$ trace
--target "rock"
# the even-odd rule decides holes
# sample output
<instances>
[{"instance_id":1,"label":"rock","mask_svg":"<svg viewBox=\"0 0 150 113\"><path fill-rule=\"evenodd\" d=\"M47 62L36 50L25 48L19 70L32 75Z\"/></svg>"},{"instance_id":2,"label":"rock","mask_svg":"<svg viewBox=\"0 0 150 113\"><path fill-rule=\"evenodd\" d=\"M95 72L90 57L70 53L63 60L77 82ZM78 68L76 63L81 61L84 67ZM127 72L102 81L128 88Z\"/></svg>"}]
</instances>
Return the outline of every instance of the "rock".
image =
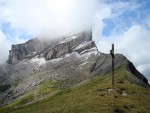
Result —
<instances>
[{"instance_id":1,"label":"rock","mask_svg":"<svg viewBox=\"0 0 150 113\"><path fill-rule=\"evenodd\" d=\"M50 51L49 49L47 53L46 51L45 58L47 60L49 60L55 58L54 56L56 55L54 55L55 53L53 49L50 49Z\"/></svg>"},{"instance_id":2,"label":"rock","mask_svg":"<svg viewBox=\"0 0 150 113\"><path fill-rule=\"evenodd\" d=\"M24 43L15 45L12 45L11 50L9 52L9 57L8 62L9 64L16 63L19 61L21 61L25 59L30 59L36 56L36 55L40 55L41 52L50 47L54 45L53 44L59 43L57 42L59 41L52 39L54 40L40 40L39 38L35 38L33 39L32 39ZM58 40L60 40L59 38Z\"/></svg>"},{"instance_id":3,"label":"rock","mask_svg":"<svg viewBox=\"0 0 150 113\"><path fill-rule=\"evenodd\" d=\"M124 91L122 91L122 96L127 96L126 92Z\"/></svg>"},{"instance_id":4,"label":"rock","mask_svg":"<svg viewBox=\"0 0 150 113\"><path fill-rule=\"evenodd\" d=\"M8 62L9 64L14 63L18 63L16 62L21 61L25 59L30 59L34 57L43 53L45 54L45 50L46 52L47 50L45 58L47 59L56 58L61 56L69 52L70 52L71 48L78 45L80 43L85 40L92 40L92 32L90 31L83 31L85 32L80 32L80 33L69 36L66 36L62 41L62 37L61 37L56 40L57 39L47 40L40 40L39 38L35 38L28 41L24 43L15 45L12 45L11 50L9 52L9 57Z\"/></svg>"},{"instance_id":5,"label":"rock","mask_svg":"<svg viewBox=\"0 0 150 113\"><path fill-rule=\"evenodd\" d=\"M116 93L116 89L108 89L108 93L111 94L112 93Z\"/></svg>"},{"instance_id":6,"label":"rock","mask_svg":"<svg viewBox=\"0 0 150 113\"><path fill-rule=\"evenodd\" d=\"M52 59L57 58L63 55L70 53L74 51L81 52L87 49L91 49L92 47L96 47L95 43L94 42L93 40L92 42L92 35L90 30L89 32L85 32L77 34L74 35L76 36L71 36L65 37L67 38L63 41L62 41L57 45L56 45L48 50L45 54L44 57L45 55L45 59L49 60Z\"/></svg>"},{"instance_id":7,"label":"rock","mask_svg":"<svg viewBox=\"0 0 150 113\"><path fill-rule=\"evenodd\" d=\"M128 80L133 83L136 84L138 84L139 86L139 84L146 87L146 86L149 87L148 80L137 70L133 64L133 63L128 60L127 63L127 67L126 65L127 70L133 74L134 75L136 76L132 76L128 77Z\"/></svg>"}]
</instances>

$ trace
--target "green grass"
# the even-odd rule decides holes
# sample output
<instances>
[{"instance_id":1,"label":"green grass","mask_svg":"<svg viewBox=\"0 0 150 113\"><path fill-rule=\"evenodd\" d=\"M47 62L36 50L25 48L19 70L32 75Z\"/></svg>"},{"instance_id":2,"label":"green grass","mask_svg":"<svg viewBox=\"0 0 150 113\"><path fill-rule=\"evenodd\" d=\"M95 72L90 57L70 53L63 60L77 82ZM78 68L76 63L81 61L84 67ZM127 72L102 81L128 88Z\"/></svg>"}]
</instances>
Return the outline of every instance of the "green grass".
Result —
<instances>
[{"instance_id":1,"label":"green grass","mask_svg":"<svg viewBox=\"0 0 150 113\"><path fill-rule=\"evenodd\" d=\"M0 113L150 113L150 106L149 108L150 100L150 90L149 88L145 88L134 84L132 84L126 79L129 75L127 74L125 65L122 65L122 66L116 69L115 72L115 84L116 92L112 93L108 93L108 90L111 86L111 73L102 76L96 77L94 77L87 82L79 86L77 86L70 88L63 88L57 93L44 99L29 105L23 107L15 108L15 105L7 106L0 109ZM47 91L43 90L48 88L46 87L50 85L43 85L39 90L42 94L46 92L47 94ZM122 90L124 90L127 94L127 96L122 96ZM48 82L44 84L52 84Z\"/></svg>"},{"instance_id":2,"label":"green grass","mask_svg":"<svg viewBox=\"0 0 150 113\"><path fill-rule=\"evenodd\" d=\"M19 99L5 107L3 108L10 108L16 106L14 107L28 103L34 100L34 94L35 93L31 92L29 93L28 93L23 96Z\"/></svg>"},{"instance_id":3,"label":"green grass","mask_svg":"<svg viewBox=\"0 0 150 113\"><path fill-rule=\"evenodd\" d=\"M52 81L46 81L42 82L40 87L38 88L37 93L40 95L44 95L52 92L52 90L53 92L55 88L54 87L57 83L58 85L58 81L54 80L50 80Z\"/></svg>"},{"instance_id":4,"label":"green grass","mask_svg":"<svg viewBox=\"0 0 150 113\"><path fill-rule=\"evenodd\" d=\"M4 108L8 108L21 106L27 104L38 100L42 97L46 95L50 94L57 90L58 89L51 87L54 86L59 82L55 80L50 80L52 81L46 81L42 82L38 88L37 89L30 92L25 93L23 96L10 104L4 107Z\"/></svg>"}]
</instances>

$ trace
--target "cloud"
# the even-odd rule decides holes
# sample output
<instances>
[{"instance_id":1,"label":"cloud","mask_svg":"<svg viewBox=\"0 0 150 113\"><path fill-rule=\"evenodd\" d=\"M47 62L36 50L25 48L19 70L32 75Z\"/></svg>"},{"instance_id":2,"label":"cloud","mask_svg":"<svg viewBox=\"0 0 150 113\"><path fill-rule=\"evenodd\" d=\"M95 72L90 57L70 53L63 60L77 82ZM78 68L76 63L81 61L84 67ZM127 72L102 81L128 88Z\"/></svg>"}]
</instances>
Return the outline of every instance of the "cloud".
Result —
<instances>
[{"instance_id":1,"label":"cloud","mask_svg":"<svg viewBox=\"0 0 150 113\"><path fill-rule=\"evenodd\" d=\"M8 22L10 23L12 28L21 29L25 30L28 34L35 36L42 33L48 33L52 36L57 34L60 35L65 34L69 32L73 32L82 30L88 27L91 27L93 23L93 20L97 14L101 12L101 11L104 7L104 5L97 0L88 0L90 1L84 0L21 0L23 1L17 0L9 0L5 2L2 2L6 4L1 9L3 13L2 14L2 21Z\"/></svg>"},{"instance_id":2,"label":"cloud","mask_svg":"<svg viewBox=\"0 0 150 113\"><path fill-rule=\"evenodd\" d=\"M103 24L102 20L109 17L113 15L117 15L122 13L129 8L133 11L137 6L138 5L132 2L118 2L110 4L108 4L102 1L96 0L43 0L12 0L2 0L0 4L1 8L0 9L1 19L0 17L1 22L5 22L10 23L12 29L22 29L26 32L31 35L36 36L42 33L44 33L42 34L48 33L52 36L57 34L60 35L65 34L69 32L75 32L80 31L87 28L88 27L94 26L94 28L97 23L101 28L103 28Z\"/></svg>"},{"instance_id":3,"label":"cloud","mask_svg":"<svg viewBox=\"0 0 150 113\"><path fill-rule=\"evenodd\" d=\"M148 64L143 64L138 66L137 69L141 72L145 74L147 79L148 79L149 84L150 82L150 63L146 63Z\"/></svg>"},{"instance_id":4,"label":"cloud","mask_svg":"<svg viewBox=\"0 0 150 113\"><path fill-rule=\"evenodd\" d=\"M122 15L124 13L128 11L128 12L137 11L137 9L141 7L142 3L139 3L139 2L135 0L131 1L119 0L115 0L109 1L111 0L105 0L105 2L106 2L108 7L111 8L112 12L112 18L115 18Z\"/></svg>"},{"instance_id":5,"label":"cloud","mask_svg":"<svg viewBox=\"0 0 150 113\"><path fill-rule=\"evenodd\" d=\"M10 46L10 45L6 39L6 38L2 31L0 31L0 49L1 47L0 51L0 55L1 53L0 58L0 64L4 63L8 58L8 54Z\"/></svg>"},{"instance_id":6,"label":"cloud","mask_svg":"<svg viewBox=\"0 0 150 113\"><path fill-rule=\"evenodd\" d=\"M93 27L94 31L94 37L98 37L99 36L97 32L102 32L102 30L104 26L103 19L108 18L114 18L117 16L119 16L128 9L134 10L140 5L135 2L113 2L109 4L107 2L96 0L43 0L12 0L2 0L0 3L0 17L0 23L9 23L11 28L14 29L19 29L24 30L24 32L33 36L38 36L42 34L48 34L50 39L51 38L55 37L69 33L76 32L83 30L90 27Z\"/></svg>"}]
</instances>

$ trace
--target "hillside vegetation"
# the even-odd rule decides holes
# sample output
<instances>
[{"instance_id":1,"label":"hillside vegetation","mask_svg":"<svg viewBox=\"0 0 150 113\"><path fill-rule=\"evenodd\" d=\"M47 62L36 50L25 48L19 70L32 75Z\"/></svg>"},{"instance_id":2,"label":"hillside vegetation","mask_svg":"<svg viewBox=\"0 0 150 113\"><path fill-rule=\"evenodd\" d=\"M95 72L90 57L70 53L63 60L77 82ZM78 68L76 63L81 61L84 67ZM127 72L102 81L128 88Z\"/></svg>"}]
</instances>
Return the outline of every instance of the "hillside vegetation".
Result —
<instances>
[{"instance_id":1,"label":"hillside vegetation","mask_svg":"<svg viewBox=\"0 0 150 113\"><path fill-rule=\"evenodd\" d=\"M2 108L0 108L0 113L150 113L150 106L149 108L150 100L150 88L145 88L141 86L132 83L127 80L128 76L133 76L130 72L126 71L126 63L115 70L115 87L116 91L112 93L107 90L111 88L111 72L106 75L98 76L93 77L88 80L84 81L82 84L68 88L56 88L55 86L61 82L59 81L47 81L41 84L41 87L33 91L26 94L21 98L14 102ZM126 94L124 97L121 92L125 92ZM37 100L40 99L39 101L35 101L34 103L31 103L35 100Z\"/></svg>"}]
</instances>

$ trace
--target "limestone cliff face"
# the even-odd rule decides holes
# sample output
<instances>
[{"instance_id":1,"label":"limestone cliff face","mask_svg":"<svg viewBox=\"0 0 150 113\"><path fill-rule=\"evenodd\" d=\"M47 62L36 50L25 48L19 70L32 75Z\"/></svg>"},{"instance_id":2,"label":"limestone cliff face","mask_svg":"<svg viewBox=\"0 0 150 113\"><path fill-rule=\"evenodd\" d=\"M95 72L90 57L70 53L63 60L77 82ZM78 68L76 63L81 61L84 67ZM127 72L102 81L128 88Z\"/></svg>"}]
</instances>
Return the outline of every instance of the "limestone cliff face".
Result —
<instances>
[{"instance_id":1,"label":"limestone cliff face","mask_svg":"<svg viewBox=\"0 0 150 113\"><path fill-rule=\"evenodd\" d=\"M25 59L29 59L33 57L38 53L49 47L50 47L57 42L53 40L51 42L50 40L46 41L39 40L38 38L34 38L36 39L32 39L22 44L12 45L11 50L9 52L9 56L8 63L12 64L13 63L17 63L15 62L21 61Z\"/></svg>"},{"instance_id":2,"label":"limestone cliff face","mask_svg":"<svg viewBox=\"0 0 150 113\"><path fill-rule=\"evenodd\" d=\"M39 38L32 39L22 44L12 45L11 50L9 52L9 56L8 63L12 64L14 63L18 63L16 62L21 61L25 59L30 59L40 54L44 54L46 59L56 58L61 56L72 51L73 49L84 41L92 41L92 32L90 31L87 31L83 32L76 34L64 37L61 37L57 39L45 40L37 39ZM75 51L80 51L84 50L88 46L90 46L90 43L89 45L85 45L87 46L83 48L81 48ZM91 42L92 46L95 46L95 43L93 42Z\"/></svg>"},{"instance_id":3,"label":"limestone cliff face","mask_svg":"<svg viewBox=\"0 0 150 113\"><path fill-rule=\"evenodd\" d=\"M39 48L43 48L43 46L42 42L41 42L37 39L33 39L28 41L27 42L22 44L12 45L11 50L9 52L9 57L8 62L11 63L17 63L15 62L20 61L31 56L35 54L36 51L37 53L37 51L41 49Z\"/></svg>"},{"instance_id":4,"label":"limestone cliff face","mask_svg":"<svg viewBox=\"0 0 150 113\"><path fill-rule=\"evenodd\" d=\"M94 42L93 40L92 42L92 33L90 32L82 32L84 33L80 33L72 36L67 37L66 39L62 41L58 44L54 46L53 47L48 49L44 56L45 56L45 59L49 60L55 58L57 58L63 55L73 52L75 52L75 51L79 53L87 49L92 49L90 48L96 47L96 46Z\"/></svg>"}]
</instances>

